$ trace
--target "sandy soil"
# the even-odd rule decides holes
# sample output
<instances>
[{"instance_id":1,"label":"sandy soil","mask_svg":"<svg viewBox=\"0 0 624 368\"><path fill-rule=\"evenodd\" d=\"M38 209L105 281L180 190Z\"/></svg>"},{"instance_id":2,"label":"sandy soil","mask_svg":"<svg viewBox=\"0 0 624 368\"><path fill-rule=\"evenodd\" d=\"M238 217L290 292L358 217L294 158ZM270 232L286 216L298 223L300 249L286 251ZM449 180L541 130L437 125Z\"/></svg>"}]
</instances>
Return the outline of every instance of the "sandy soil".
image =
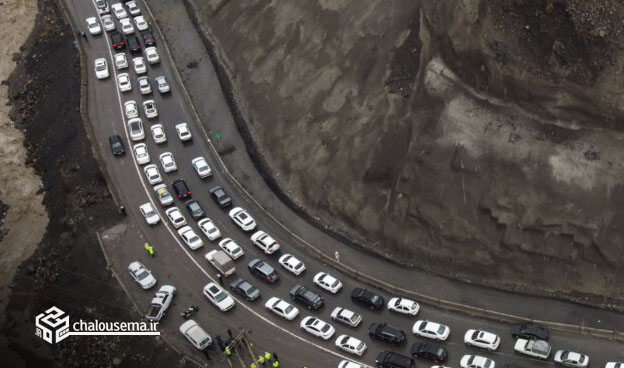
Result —
<instances>
[{"instance_id":1,"label":"sandy soil","mask_svg":"<svg viewBox=\"0 0 624 368\"><path fill-rule=\"evenodd\" d=\"M10 207L5 216L3 230L6 234L0 242L0 310L4 310L8 301L9 286L18 265L31 255L42 238L49 220L42 202L43 197L39 191L42 186L41 180L32 168L26 164L26 151L24 147L24 135L15 127L9 117L10 105L8 101L8 87L3 83L0 88L0 200ZM3 41L0 45L0 80L5 81L15 68L14 54L18 52L32 30L37 12L37 2L32 0L8 0L0 8L0 37ZM0 346L6 346L5 336L0 334ZM0 312L0 325L4 324L5 314ZM18 26L20 31L15 31Z\"/></svg>"}]
</instances>

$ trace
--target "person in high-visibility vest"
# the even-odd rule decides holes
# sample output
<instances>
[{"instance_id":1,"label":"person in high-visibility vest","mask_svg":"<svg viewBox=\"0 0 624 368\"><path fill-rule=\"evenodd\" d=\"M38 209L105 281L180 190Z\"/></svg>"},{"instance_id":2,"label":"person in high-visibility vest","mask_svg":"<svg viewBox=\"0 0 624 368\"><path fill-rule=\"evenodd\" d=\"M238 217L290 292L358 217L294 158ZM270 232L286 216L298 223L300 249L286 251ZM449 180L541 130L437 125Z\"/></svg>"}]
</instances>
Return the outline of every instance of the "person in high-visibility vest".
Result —
<instances>
[{"instance_id":1,"label":"person in high-visibility vest","mask_svg":"<svg viewBox=\"0 0 624 368\"><path fill-rule=\"evenodd\" d=\"M250 368L256 368L256 367L255 363L251 363Z\"/></svg>"},{"instance_id":2,"label":"person in high-visibility vest","mask_svg":"<svg viewBox=\"0 0 624 368\"><path fill-rule=\"evenodd\" d=\"M146 243L145 242L144 247L147 251L152 257L154 256L154 252L152 247L148 244L150 243Z\"/></svg>"},{"instance_id":3,"label":"person in high-visibility vest","mask_svg":"<svg viewBox=\"0 0 624 368\"><path fill-rule=\"evenodd\" d=\"M276 360L275 360L272 365L273 367L274 368L280 367L279 366L279 362Z\"/></svg>"},{"instance_id":4,"label":"person in high-visibility vest","mask_svg":"<svg viewBox=\"0 0 624 368\"><path fill-rule=\"evenodd\" d=\"M226 346L225 348L225 352L227 356L230 356L231 354L231 350L229 346Z\"/></svg>"},{"instance_id":5,"label":"person in high-visibility vest","mask_svg":"<svg viewBox=\"0 0 624 368\"><path fill-rule=\"evenodd\" d=\"M260 355L258 358L258 362L262 364L264 367L265 361L265 360L264 356Z\"/></svg>"},{"instance_id":6,"label":"person in high-visibility vest","mask_svg":"<svg viewBox=\"0 0 624 368\"><path fill-rule=\"evenodd\" d=\"M267 352L266 351L264 357L267 362L269 362L271 359L271 355L272 357L271 353Z\"/></svg>"}]
</instances>

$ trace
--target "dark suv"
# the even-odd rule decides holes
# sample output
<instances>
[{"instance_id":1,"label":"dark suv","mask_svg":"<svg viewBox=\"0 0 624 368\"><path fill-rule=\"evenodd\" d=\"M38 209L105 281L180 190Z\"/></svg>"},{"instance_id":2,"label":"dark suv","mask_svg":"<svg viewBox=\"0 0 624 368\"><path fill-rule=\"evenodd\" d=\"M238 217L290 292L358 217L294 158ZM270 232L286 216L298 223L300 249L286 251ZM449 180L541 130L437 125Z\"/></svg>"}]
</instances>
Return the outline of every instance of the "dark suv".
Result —
<instances>
[{"instance_id":1,"label":"dark suv","mask_svg":"<svg viewBox=\"0 0 624 368\"><path fill-rule=\"evenodd\" d=\"M359 288L355 288L351 294L351 298L353 302L357 302L365 305L373 309L380 309L385 303L383 297L373 293L365 289Z\"/></svg>"},{"instance_id":2,"label":"dark suv","mask_svg":"<svg viewBox=\"0 0 624 368\"><path fill-rule=\"evenodd\" d=\"M151 32L149 31L144 31L140 33L142 37L144 42L144 45L147 49L147 47L156 46L156 43L154 38Z\"/></svg>"},{"instance_id":3,"label":"dark suv","mask_svg":"<svg viewBox=\"0 0 624 368\"><path fill-rule=\"evenodd\" d=\"M324 300L321 296L316 293L305 287L300 285L296 285L289 292L291 297L294 301L298 301L304 304L310 309L318 309L324 304Z\"/></svg>"},{"instance_id":4,"label":"dark suv","mask_svg":"<svg viewBox=\"0 0 624 368\"><path fill-rule=\"evenodd\" d=\"M124 154L125 152L124 146L121 137L118 135L114 135L109 137L109 141L112 151L115 156L119 156Z\"/></svg>"},{"instance_id":5,"label":"dark suv","mask_svg":"<svg viewBox=\"0 0 624 368\"><path fill-rule=\"evenodd\" d=\"M412 345L411 350L411 355L416 358L428 359L436 362L443 363L448 360L448 353L446 349L442 347L426 342L417 342Z\"/></svg>"},{"instance_id":6,"label":"dark suv","mask_svg":"<svg viewBox=\"0 0 624 368\"><path fill-rule=\"evenodd\" d=\"M205 212L201 207L198 201L193 199L191 200L187 201L186 200L185 205L189 214L194 218L192 219L198 220L205 216Z\"/></svg>"},{"instance_id":7,"label":"dark suv","mask_svg":"<svg viewBox=\"0 0 624 368\"><path fill-rule=\"evenodd\" d=\"M122 50L126 48L126 44L123 35L118 32L114 31L110 33L110 35L111 45L113 49L118 50Z\"/></svg>"},{"instance_id":8,"label":"dark suv","mask_svg":"<svg viewBox=\"0 0 624 368\"><path fill-rule=\"evenodd\" d=\"M386 323L372 323L369 327L369 336L373 339L377 339L389 342L393 344L399 344L405 340L405 333L401 330Z\"/></svg>"},{"instance_id":9,"label":"dark suv","mask_svg":"<svg viewBox=\"0 0 624 368\"><path fill-rule=\"evenodd\" d=\"M532 339L537 339L547 341L549 338L549 331L545 328L530 324L519 324L511 327L511 334L513 338Z\"/></svg>"},{"instance_id":10,"label":"dark suv","mask_svg":"<svg viewBox=\"0 0 624 368\"><path fill-rule=\"evenodd\" d=\"M415 360L397 353L386 351L384 351L379 353L376 359L376 363L378 368L416 368Z\"/></svg>"},{"instance_id":11,"label":"dark suv","mask_svg":"<svg viewBox=\"0 0 624 368\"><path fill-rule=\"evenodd\" d=\"M137 37L135 36L129 36L127 40L128 44L128 47L131 54L139 54L142 52L142 48L140 43Z\"/></svg>"},{"instance_id":12,"label":"dark suv","mask_svg":"<svg viewBox=\"0 0 624 368\"><path fill-rule=\"evenodd\" d=\"M279 278L279 272L267 263L260 259L254 259L248 264L248 268L251 273L257 277L262 279L269 283L275 283Z\"/></svg>"},{"instance_id":13,"label":"dark suv","mask_svg":"<svg viewBox=\"0 0 624 368\"><path fill-rule=\"evenodd\" d=\"M173 189L179 199L184 199L190 197L191 197L191 191L188 187L183 179L176 179L172 184Z\"/></svg>"},{"instance_id":14,"label":"dark suv","mask_svg":"<svg viewBox=\"0 0 624 368\"><path fill-rule=\"evenodd\" d=\"M226 193L221 186L216 186L210 189L211 196L215 202L220 206L218 207L224 208L229 206L232 204L231 199Z\"/></svg>"}]
</instances>

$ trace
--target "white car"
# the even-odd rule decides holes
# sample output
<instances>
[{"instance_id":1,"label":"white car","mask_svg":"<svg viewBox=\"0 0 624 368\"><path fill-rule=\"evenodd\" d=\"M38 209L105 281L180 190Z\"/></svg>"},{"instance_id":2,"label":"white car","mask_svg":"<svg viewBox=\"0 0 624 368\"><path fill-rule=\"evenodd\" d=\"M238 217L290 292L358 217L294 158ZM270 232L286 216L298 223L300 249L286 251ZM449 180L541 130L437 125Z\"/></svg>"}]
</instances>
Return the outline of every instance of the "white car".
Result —
<instances>
[{"instance_id":1,"label":"white car","mask_svg":"<svg viewBox=\"0 0 624 368\"><path fill-rule=\"evenodd\" d=\"M143 95L151 94L152 93L152 89L147 76L142 76L137 79L137 81L139 88L140 93Z\"/></svg>"},{"instance_id":2,"label":"white car","mask_svg":"<svg viewBox=\"0 0 624 368\"><path fill-rule=\"evenodd\" d=\"M138 261L135 261L130 264L128 268L129 271L134 280L144 289L148 289L154 286L157 282L156 278L152 275L150 271Z\"/></svg>"},{"instance_id":3,"label":"white car","mask_svg":"<svg viewBox=\"0 0 624 368\"><path fill-rule=\"evenodd\" d=\"M183 240L189 247L192 250L196 250L204 245L201 239L194 231L190 226L185 226L178 230L178 233Z\"/></svg>"},{"instance_id":4,"label":"white car","mask_svg":"<svg viewBox=\"0 0 624 368\"><path fill-rule=\"evenodd\" d=\"M343 360L338 364L338 368L365 368L363 365L346 360ZM438 367L441 368L445 368L443 367Z\"/></svg>"},{"instance_id":5,"label":"white car","mask_svg":"<svg viewBox=\"0 0 624 368\"><path fill-rule=\"evenodd\" d=\"M124 92L131 91L132 89L132 85L130 81L130 77L129 77L128 73L122 73L117 75L118 84L120 92Z\"/></svg>"},{"instance_id":6,"label":"white car","mask_svg":"<svg viewBox=\"0 0 624 368\"><path fill-rule=\"evenodd\" d=\"M110 10L108 4L106 0L96 0L96 6L98 15L99 14L106 14L110 12Z\"/></svg>"},{"instance_id":7,"label":"white car","mask_svg":"<svg viewBox=\"0 0 624 368\"><path fill-rule=\"evenodd\" d=\"M340 322L348 326L353 327L357 327L361 323L363 319L361 315L350 310L341 307L337 307L330 313L332 320Z\"/></svg>"},{"instance_id":8,"label":"white car","mask_svg":"<svg viewBox=\"0 0 624 368\"><path fill-rule=\"evenodd\" d=\"M464 355L459 363L462 368L495 368L495 362L492 360L485 357L480 356L476 355Z\"/></svg>"},{"instance_id":9,"label":"white car","mask_svg":"<svg viewBox=\"0 0 624 368\"><path fill-rule=\"evenodd\" d=\"M102 15L101 18L104 29L108 32L113 31L117 28L116 27L111 15Z\"/></svg>"},{"instance_id":10,"label":"white car","mask_svg":"<svg viewBox=\"0 0 624 368\"><path fill-rule=\"evenodd\" d=\"M223 312L227 311L233 308L235 304L233 298L224 290L213 282L209 282L203 289L203 294L218 308Z\"/></svg>"},{"instance_id":11,"label":"white car","mask_svg":"<svg viewBox=\"0 0 624 368\"><path fill-rule=\"evenodd\" d=\"M163 152L159 157L162 166L164 171L167 172L171 172L177 170L177 166L172 153L170 152Z\"/></svg>"},{"instance_id":12,"label":"white car","mask_svg":"<svg viewBox=\"0 0 624 368\"><path fill-rule=\"evenodd\" d=\"M140 141L144 139L145 135L142 122L140 118L133 118L128 121L127 125L131 140L136 141Z\"/></svg>"},{"instance_id":13,"label":"white car","mask_svg":"<svg viewBox=\"0 0 624 368\"><path fill-rule=\"evenodd\" d=\"M607 364L606 362L605 368L624 368L624 363L620 362L608 362Z\"/></svg>"},{"instance_id":14,"label":"white car","mask_svg":"<svg viewBox=\"0 0 624 368\"><path fill-rule=\"evenodd\" d=\"M157 118L158 116L158 112L155 101L153 100L148 100L143 102L143 106L145 114L145 115L148 119Z\"/></svg>"},{"instance_id":15,"label":"white car","mask_svg":"<svg viewBox=\"0 0 624 368\"><path fill-rule=\"evenodd\" d=\"M265 307L270 311L287 320L292 320L299 314L299 310L295 307L287 302L276 297L272 297L265 303Z\"/></svg>"},{"instance_id":16,"label":"white car","mask_svg":"<svg viewBox=\"0 0 624 368\"><path fill-rule=\"evenodd\" d=\"M165 184L160 184L153 187L155 194L159 201L162 206L167 206L173 203L173 198L170 193Z\"/></svg>"},{"instance_id":17,"label":"white car","mask_svg":"<svg viewBox=\"0 0 624 368\"><path fill-rule=\"evenodd\" d=\"M256 231L251 237L252 243L259 247L266 254L272 254L277 251L280 247L276 240L269 235L263 231ZM246 230L246 228L255 227L255 222L249 216L250 220L243 217L241 221L238 225L244 230ZM230 212L230 217L232 217L232 213L236 208ZM234 222L238 222L235 220L236 216L233 217ZM238 217L242 216L239 212ZM248 216L246 213L242 214Z\"/></svg>"},{"instance_id":18,"label":"white car","mask_svg":"<svg viewBox=\"0 0 624 368\"><path fill-rule=\"evenodd\" d=\"M327 323L315 317L311 316L308 316L301 320L300 325L301 329L315 336L320 337L325 340L327 340L332 337L335 331L334 327Z\"/></svg>"},{"instance_id":19,"label":"white car","mask_svg":"<svg viewBox=\"0 0 624 368\"><path fill-rule=\"evenodd\" d=\"M105 58L99 58L94 60L94 71L95 69L96 78L100 80L103 79L107 78L110 76L108 66Z\"/></svg>"},{"instance_id":20,"label":"white car","mask_svg":"<svg viewBox=\"0 0 624 368\"><path fill-rule=\"evenodd\" d=\"M192 139L192 136L187 123L180 123L175 126L178 135L180 140L183 141L187 141Z\"/></svg>"},{"instance_id":21,"label":"white car","mask_svg":"<svg viewBox=\"0 0 624 368\"><path fill-rule=\"evenodd\" d=\"M211 169L208 165L204 157L200 156L201 157L197 157L192 160L192 165L200 178L203 178L211 176L213 174Z\"/></svg>"},{"instance_id":22,"label":"white car","mask_svg":"<svg viewBox=\"0 0 624 368\"><path fill-rule=\"evenodd\" d=\"M412 300L398 297L394 297L389 300L387 306L388 310L403 314L414 316L418 314L420 307L418 303Z\"/></svg>"},{"instance_id":23,"label":"white car","mask_svg":"<svg viewBox=\"0 0 624 368\"><path fill-rule=\"evenodd\" d=\"M210 241L213 241L221 237L221 233L212 220L208 218L205 218L198 221L198 225L200 229L206 236Z\"/></svg>"},{"instance_id":24,"label":"white car","mask_svg":"<svg viewBox=\"0 0 624 368\"><path fill-rule=\"evenodd\" d=\"M88 28L90 34L93 35L101 34L102 30L100 25L96 17L90 17L86 19L87 28Z\"/></svg>"},{"instance_id":25,"label":"white car","mask_svg":"<svg viewBox=\"0 0 624 368\"><path fill-rule=\"evenodd\" d=\"M337 279L329 274L324 272L319 272L314 276L313 281L316 285L327 291L331 292L333 294L337 293L342 287L342 283Z\"/></svg>"},{"instance_id":26,"label":"white car","mask_svg":"<svg viewBox=\"0 0 624 368\"><path fill-rule=\"evenodd\" d=\"M141 11L136 2L137 1L127 1L126 4L125 4L128 10L128 11L132 16L136 16L141 14Z\"/></svg>"},{"instance_id":27,"label":"white car","mask_svg":"<svg viewBox=\"0 0 624 368\"><path fill-rule=\"evenodd\" d=\"M134 19L135 24L137 29L140 31L144 31L148 29L148 24L143 16L136 16Z\"/></svg>"},{"instance_id":28,"label":"white car","mask_svg":"<svg viewBox=\"0 0 624 368\"><path fill-rule=\"evenodd\" d=\"M162 94L170 92L170 87L167 81L165 76L159 76L155 78L159 92Z\"/></svg>"},{"instance_id":29,"label":"white car","mask_svg":"<svg viewBox=\"0 0 624 368\"><path fill-rule=\"evenodd\" d=\"M152 133L153 139L156 144L160 144L166 142L167 138L162 124L155 124L150 128Z\"/></svg>"},{"instance_id":30,"label":"white car","mask_svg":"<svg viewBox=\"0 0 624 368\"><path fill-rule=\"evenodd\" d=\"M132 59L134 68L136 73L139 74L143 74L147 72L147 68L145 63L144 58L139 56Z\"/></svg>"},{"instance_id":31,"label":"white car","mask_svg":"<svg viewBox=\"0 0 624 368\"><path fill-rule=\"evenodd\" d=\"M553 358L555 362L564 366L578 368L587 367L589 363L589 357L586 355L571 351L567 350L558 350L555 354Z\"/></svg>"},{"instance_id":32,"label":"white car","mask_svg":"<svg viewBox=\"0 0 624 368\"><path fill-rule=\"evenodd\" d=\"M367 348L367 345L359 339L346 335L341 335L336 339L335 344L337 348L356 355L361 356L363 355Z\"/></svg>"},{"instance_id":33,"label":"white car","mask_svg":"<svg viewBox=\"0 0 624 368\"><path fill-rule=\"evenodd\" d=\"M124 18L119 21L122 31L124 35L129 35L134 33L136 31L135 30L130 20L126 18Z\"/></svg>"},{"instance_id":34,"label":"white car","mask_svg":"<svg viewBox=\"0 0 624 368\"><path fill-rule=\"evenodd\" d=\"M134 151L137 162L140 165L146 164L150 162L150 157L147 149L147 145L144 143L134 144Z\"/></svg>"},{"instance_id":35,"label":"white car","mask_svg":"<svg viewBox=\"0 0 624 368\"><path fill-rule=\"evenodd\" d=\"M118 19L120 20L128 17L128 15L126 11L121 3L118 3L111 5L112 10L113 8L113 12L117 18Z\"/></svg>"},{"instance_id":36,"label":"white car","mask_svg":"<svg viewBox=\"0 0 624 368\"><path fill-rule=\"evenodd\" d=\"M153 185L158 184L162 182L162 178L156 165L152 164L151 164L144 167L144 172L147 178L150 185Z\"/></svg>"},{"instance_id":37,"label":"white car","mask_svg":"<svg viewBox=\"0 0 624 368\"><path fill-rule=\"evenodd\" d=\"M156 211L154 209L150 202L142 204L139 208L141 213L145 219L148 225L152 226L158 224L160 220L160 218Z\"/></svg>"},{"instance_id":38,"label":"white car","mask_svg":"<svg viewBox=\"0 0 624 368\"><path fill-rule=\"evenodd\" d=\"M130 119L139 117L139 112L137 106L136 101L132 100L129 100L124 103L124 111L127 119Z\"/></svg>"},{"instance_id":39,"label":"white car","mask_svg":"<svg viewBox=\"0 0 624 368\"><path fill-rule=\"evenodd\" d=\"M424 337L441 341L445 341L448 337L450 333L450 327L437 323L424 320L418 320L413 326L412 330L413 334Z\"/></svg>"},{"instance_id":40,"label":"white car","mask_svg":"<svg viewBox=\"0 0 624 368\"><path fill-rule=\"evenodd\" d=\"M171 223L176 229L186 225L187 223L186 219L185 218L177 207L171 207L164 212Z\"/></svg>"},{"instance_id":41,"label":"white car","mask_svg":"<svg viewBox=\"0 0 624 368\"><path fill-rule=\"evenodd\" d=\"M145 55L147 59L150 64L156 64L160 62L160 59L159 54L156 48L152 46L145 49Z\"/></svg>"},{"instance_id":42,"label":"white car","mask_svg":"<svg viewBox=\"0 0 624 368\"><path fill-rule=\"evenodd\" d=\"M118 53L114 55L115 67L116 65L117 70L120 70L128 67L128 63L126 55L122 52L123 53Z\"/></svg>"},{"instance_id":43,"label":"white car","mask_svg":"<svg viewBox=\"0 0 624 368\"><path fill-rule=\"evenodd\" d=\"M230 238L224 238L218 243L219 247L233 259L235 259L239 258L244 255L244 252L242 248Z\"/></svg>"},{"instance_id":44,"label":"white car","mask_svg":"<svg viewBox=\"0 0 624 368\"><path fill-rule=\"evenodd\" d=\"M186 337L189 342L199 350L203 350L210 346L212 342L211 337L193 320L188 320L181 325L179 329L182 334Z\"/></svg>"},{"instance_id":45,"label":"white car","mask_svg":"<svg viewBox=\"0 0 624 368\"><path fill-rule=\"evenodd\" d=\"M498 349L500 342L500 338L496 334L485 331L473 329L469 329L465 334L464 339L465 344L469 346L474 346L494 351Z\"/></svg>"},{"instance_id":46,"label":"white car","mask_svg":"<svg viewBox=\"0 0 624 368\"><path fill-rule=\"evenodd\" d=\"M279 258L279 263L286 269L296 275L299 275L306 270L305 265L299 260L291 254L285 254Z\"/></svg>"}]
</instances>

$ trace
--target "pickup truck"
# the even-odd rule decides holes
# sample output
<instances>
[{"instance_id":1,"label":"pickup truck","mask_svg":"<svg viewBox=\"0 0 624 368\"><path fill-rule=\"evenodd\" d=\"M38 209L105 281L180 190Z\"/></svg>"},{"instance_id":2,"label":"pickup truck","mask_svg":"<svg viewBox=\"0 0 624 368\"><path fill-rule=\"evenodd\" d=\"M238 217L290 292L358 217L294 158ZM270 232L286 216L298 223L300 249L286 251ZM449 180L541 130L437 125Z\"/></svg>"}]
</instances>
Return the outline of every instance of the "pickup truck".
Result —
<instances>
[{"instance_id":1,"label":"pickup truck","mask_svg":"<svg viewBox=\"0 0 624 368\"><path fill-rule=\"evenodd\" d=\"M531 339L518 339L513 349L517 352L533 357L546 360L549 355L551 350L551 346L547 342L543 340Z\"/></svg>"},{"instance_id":2,"label":"pickup truck","mask_svg":"<svg viewBox=\"0 0 624 368\"><path fill-rule=\"evenodd\" d=\"M205 258L222 274L226 277L230 276L235 272L236 268L231 258L224 251L220 250L213 250L205 254Z\"/></svg>"},{"instance_id":3,"label":"pickup truck","mask_svg":"<svg viewBox=\"0 0 624 368\"><path fill-rule=\"evenodd\" d=\"M145 315L145 319L149 321L156 322L160 321L165 315L166 311L169 307L176 292L176 287L169 285L163 285L155 295L151 302Z\"/></svg>"}]
</instances>

